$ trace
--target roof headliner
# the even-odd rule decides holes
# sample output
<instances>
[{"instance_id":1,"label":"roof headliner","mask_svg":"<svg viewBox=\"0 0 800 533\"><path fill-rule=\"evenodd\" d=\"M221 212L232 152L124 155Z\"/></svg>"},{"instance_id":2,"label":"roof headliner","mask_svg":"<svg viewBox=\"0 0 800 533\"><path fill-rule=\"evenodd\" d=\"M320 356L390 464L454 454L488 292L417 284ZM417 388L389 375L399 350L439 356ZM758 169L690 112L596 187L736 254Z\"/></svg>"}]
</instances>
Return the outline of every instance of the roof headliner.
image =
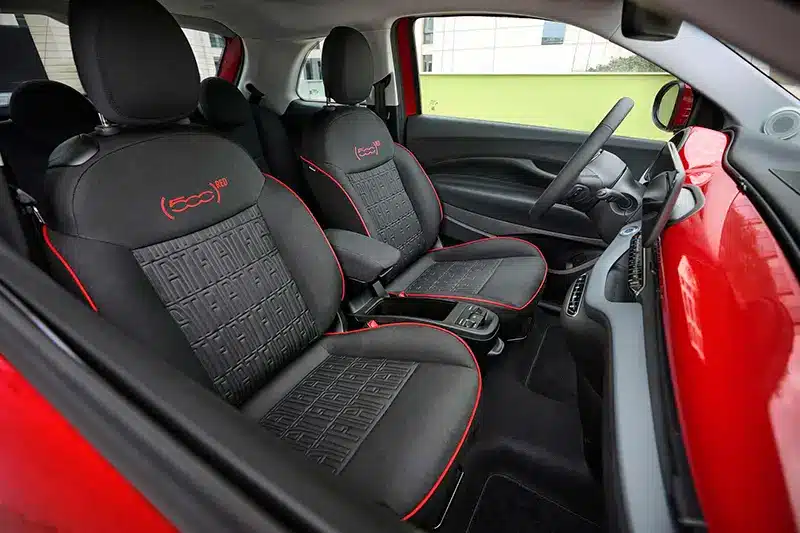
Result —
<instances>
[{"instance_id":1,"label":"roof headliner","mask_svg":"<svg viewBox=\"0 0 800 533\"><path fill-rule=\"evenodd\" d=\"M205 18L218 21L245 38L272 40L298 40L322 37L335 25L351 25L363 30L387 29L397 18L414 15L456 13L463 14L486 14L486 0L406 0L400 2L365 0L160 0L174 14ZM493 0L491 14L522 15L556 19L581 26L603 36L609 36L619 24L620 0ZM0 8L8 11L44 13L65 20L67 0L0 0Z\"/></svg>"}]
</instances>

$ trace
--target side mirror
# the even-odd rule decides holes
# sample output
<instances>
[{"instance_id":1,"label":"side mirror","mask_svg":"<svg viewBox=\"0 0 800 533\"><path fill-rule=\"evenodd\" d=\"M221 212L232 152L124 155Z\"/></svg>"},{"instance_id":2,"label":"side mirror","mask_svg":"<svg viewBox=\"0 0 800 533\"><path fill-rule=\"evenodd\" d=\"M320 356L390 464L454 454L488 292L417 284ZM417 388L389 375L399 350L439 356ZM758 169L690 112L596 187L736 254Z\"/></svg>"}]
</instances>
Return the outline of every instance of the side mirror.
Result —
<instances>
[{"instance_id":1,"label":"side mirror","mask_svg":"<svg viewBox=\"0 0 800 533\"><path fill-rule=\"evenodd\" d=\"M652 119L656 127L664 131L673 132L680 130L687 126L694 107L695 100L693 91L690 86L677 80L673 80L664 85L658 92L655 97L652 110Z\"/></svg>"}]
</instances>

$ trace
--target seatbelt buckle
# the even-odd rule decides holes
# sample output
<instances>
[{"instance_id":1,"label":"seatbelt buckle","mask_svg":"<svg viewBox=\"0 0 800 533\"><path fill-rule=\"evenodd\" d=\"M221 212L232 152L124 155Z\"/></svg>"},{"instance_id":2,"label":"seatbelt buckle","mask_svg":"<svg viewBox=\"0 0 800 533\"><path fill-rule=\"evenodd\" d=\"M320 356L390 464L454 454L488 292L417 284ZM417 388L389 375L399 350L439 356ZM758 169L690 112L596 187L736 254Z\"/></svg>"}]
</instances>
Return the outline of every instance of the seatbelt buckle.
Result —
<instances>
[{"instance_id":1,"label":"seatbelt buckle","mask_svg":"<svg viewBox=\"0 0 800 533\"><path fill-rule=\"evenodd\" d=\"M16 191L17 200L27 214L32 215L41 225L45 225L45 222L39 210L38 209L36 200L24 190L17 188Z\"/></svg>"}]
</instances>

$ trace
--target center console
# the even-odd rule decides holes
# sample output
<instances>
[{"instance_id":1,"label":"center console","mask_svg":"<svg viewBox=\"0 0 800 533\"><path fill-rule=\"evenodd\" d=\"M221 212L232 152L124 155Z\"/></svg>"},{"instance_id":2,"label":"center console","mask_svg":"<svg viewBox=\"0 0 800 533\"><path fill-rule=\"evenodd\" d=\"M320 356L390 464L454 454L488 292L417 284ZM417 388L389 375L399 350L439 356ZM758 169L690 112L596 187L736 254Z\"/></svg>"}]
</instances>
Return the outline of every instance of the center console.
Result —
<instances>
[{"instance_id":1,"label":"center console","mask_svg":"<svg viewBox=\"0 0 800 533\"><path fill-rule=\"evenodd\" d=\"M499 318L493 311L471 303L428 298L383 296L371 298L351 314L351 318L361 324L384 324L400 322L416 322L431 325L453 332L466 341L477 355L485 355L493 351L499 352L502 348L502 342L497 339L499 328Z\"/></svg>"},{"instance_id":2,"label":"center console","mask_svg":"<svg viewBox=\"0 0 800 533\"><path fill-rule=\"evenodd\" d=\"M378 325L405 322L421 323L447 330L457 335L469 344L476 357L499 354L504 346L498 335L500 325L498 316L490 310L472 303L433 298L389 296L384 290L381 282L390 272L399 259L400 253L393 247L371 238L348 231L331 229L325 232L339 259L344 274L352 285L356 296L350 299L347 319L354 327L374 327Z\"/></svg>"}]
</instances>

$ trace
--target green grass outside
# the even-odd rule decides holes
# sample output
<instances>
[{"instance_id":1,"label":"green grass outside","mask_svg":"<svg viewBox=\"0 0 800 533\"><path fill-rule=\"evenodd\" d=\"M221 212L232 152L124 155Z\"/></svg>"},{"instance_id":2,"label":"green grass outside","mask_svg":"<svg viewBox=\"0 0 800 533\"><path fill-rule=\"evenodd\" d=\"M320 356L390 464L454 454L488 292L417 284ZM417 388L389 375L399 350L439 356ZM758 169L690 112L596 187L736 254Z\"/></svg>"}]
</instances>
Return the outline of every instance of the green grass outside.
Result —
<instances>
[{"instance_id":1,"label":"green grass outside","mask_svg":"<svg viewBox=\"0 0 800 533\"><path fill-rule=\"evenodd\" d=\"M537 75L475 75L423 74L420 79L423 113L446 116L470 118L551 127L582 131L591 131L620 97L629 95L635 102L635 107L617 131L617 135L664 140L669 138L670 134L657 129L651 121L651 108L655 94L662 85L673 78L667 74L609 73L592 74Z\"/></svg>"}]
</instances>

